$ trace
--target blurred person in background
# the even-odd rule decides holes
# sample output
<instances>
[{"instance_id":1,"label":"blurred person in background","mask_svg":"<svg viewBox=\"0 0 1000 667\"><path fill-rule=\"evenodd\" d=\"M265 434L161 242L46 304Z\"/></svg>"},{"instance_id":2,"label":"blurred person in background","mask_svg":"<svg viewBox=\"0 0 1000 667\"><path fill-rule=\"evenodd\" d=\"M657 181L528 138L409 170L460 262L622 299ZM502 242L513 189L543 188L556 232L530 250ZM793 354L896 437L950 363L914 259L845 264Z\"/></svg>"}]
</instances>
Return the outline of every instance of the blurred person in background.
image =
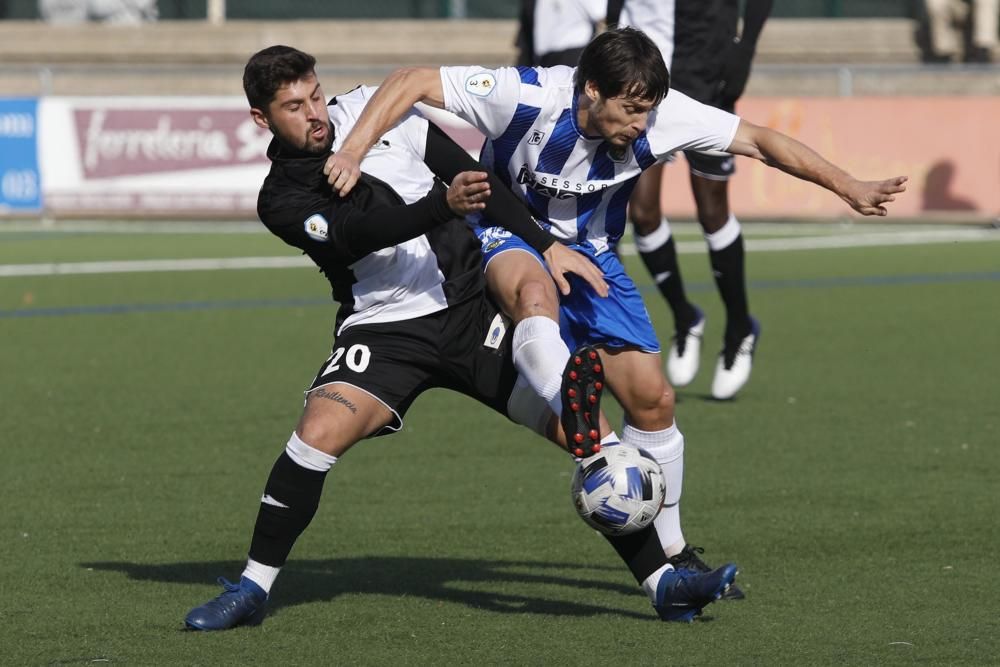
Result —
<instances>
[{"instance_id":1,"label":"blurred person in background","mask_svg":"<svg viewBox=\"0 0 1000 667\"><path fill-rule=\"evenodd\" d=\"M988 63L993 61L1000 31L1000 0L925 0L929 46L927 58L930 62L950 62L961 61L973 63Z\"/></svg>"},{"instance_id":2,"label":"blurred person in background","mask_svg":"<svg viewBox=\"0 0 1000 667\"><path fill-rule=\"evenodd\" d=\"M620 18L614 0L609 6L608 23L632 26L644 31L658 45L671 75L671 87L705 104L732 113L746 85L759 36L771 10L773 0L745 0L741 18L738 0L618 0ZM744 244L739 221L729 208L728 181L735 170L733 156L685 150L698 219L707 241L715 281L726 310L725 332L711 387L713 398L730 400L749 380L752 360L760 334L760 324L750 315L746 290ZM667 358L667 375L675 388L691 384L699 368L701 341L707 321L702 310L687 299L669 223L661 214L660 205L663 163L644 171L629 201L629 216L633 223L637 250L673 313L675 331Z\"/></svg>"},{"instance_id":3,"label":"blurred person in background","mask_svg":"<svg viewBox=\"0 0 1000 667\"><path fill-rule=\"evenodd\" d=\"M518 48L518 65L533 66L575 65L582 50L598 31L605 17L608 6L607 0L522 0L519 15L519 30L516 44Z\"/></svg>"},{"instance_id":4,"label":"blurred person in background","mask_svg":"<svg viewBox=\"0 0 1000 667\"><path fill-rule=\"evenodd\" d=\"M88 22L99 22L119 24L136 24L158 20L158 9L156 0L39 0L39 12L42 19L51 23L68 24L78 24Z\"/></svg>"}]
</instances>

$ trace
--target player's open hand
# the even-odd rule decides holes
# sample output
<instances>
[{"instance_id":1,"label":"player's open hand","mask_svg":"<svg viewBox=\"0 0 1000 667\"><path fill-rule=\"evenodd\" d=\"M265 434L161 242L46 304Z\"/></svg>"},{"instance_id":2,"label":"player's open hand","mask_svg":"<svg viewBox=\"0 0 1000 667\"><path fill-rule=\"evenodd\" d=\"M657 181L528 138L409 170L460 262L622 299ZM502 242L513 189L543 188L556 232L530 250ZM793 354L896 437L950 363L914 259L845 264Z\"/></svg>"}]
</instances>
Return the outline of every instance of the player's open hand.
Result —
<instances>
[{"instance_id":1,"label":"player's open hand","mask_svg":"<svg viewBox=\"0 0 1000 667\"><path fill-rule=\"evenodd\" d=\"M484 209L491 192L487 172L464 171L456 175L447 191L447 200L449 208L457 215L462 216Z\"/></svg>"},{"instance_id":2,"label":"player's open hand","mask_svg":"<svg viewBox=\"0 0 1000 667\"><path fill-rule=\"evenodd\" d=\"M570 294L570 286L564 274L573 273L585 280L600 297L608 297L608 286L604 279L604 275L598 266L589 260L584 254L576 252L557 241L550 246L544 253L544 258L549 271L555 283L561 294L566 295Z\"/></svg>"},{"instance_id":3,"label":"player's open hand","mask_svg":"<svg viewBox=\"0 0 1000 667\"><path fill-rule=\"evenodd\" d=\"M331 187L342 197L346 197L357 182L361 173L359 158L350 153L341 151L331 155L327 160L324 166L324 172Z\"/></svg>"},{"instance_id":4,"label":"player's open hand","mask_svg":"<svg viewBox=\"0 0 1000 667\"><path fill-rule=\"evenodd\" d=\"M905 175L881 181L855 181L849 189L841 196L855 211L867 216L884 216L888 213L883 204L896 200L894 195L906 191L905 183L909 180Z\"/></svg>"}]
</instances>

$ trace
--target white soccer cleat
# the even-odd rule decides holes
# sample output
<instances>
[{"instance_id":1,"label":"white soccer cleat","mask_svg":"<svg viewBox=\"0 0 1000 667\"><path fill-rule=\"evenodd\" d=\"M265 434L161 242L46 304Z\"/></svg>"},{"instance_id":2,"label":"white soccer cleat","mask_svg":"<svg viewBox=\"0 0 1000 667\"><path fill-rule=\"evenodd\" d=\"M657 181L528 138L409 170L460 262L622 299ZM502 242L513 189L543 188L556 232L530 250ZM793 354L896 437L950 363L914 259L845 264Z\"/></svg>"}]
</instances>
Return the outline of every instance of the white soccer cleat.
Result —
<instances>
[{"instance_id":1,"label":"white soccer cleat","mask_svg":"<svg viewBox=\"0 0 1000 667\"><path fill-rule=\"evenodd\" d=\"M699 367L701 344L705 328L705 317L703 312L695 306L697 318L694 324L685 331L679 331L671 340L666 367L667 376L673 387L683 387L691 383L696 375Z\"/></svg>"},{"instance_id":2,"label":"white soccer cleat","mask_svg":"<svg viewBox=\"0 0 1000 667\"><path fill-rule=\"evenodd\" d=\"M733 349L724 349L720 354L717 362L711 390L712 397L718 400L724 400L731 399L748 381L751 373L752 361L760 336L760 324L756 319L751 317L751 332L740 341L738 346Z\"/></svg>"}]
</instances>

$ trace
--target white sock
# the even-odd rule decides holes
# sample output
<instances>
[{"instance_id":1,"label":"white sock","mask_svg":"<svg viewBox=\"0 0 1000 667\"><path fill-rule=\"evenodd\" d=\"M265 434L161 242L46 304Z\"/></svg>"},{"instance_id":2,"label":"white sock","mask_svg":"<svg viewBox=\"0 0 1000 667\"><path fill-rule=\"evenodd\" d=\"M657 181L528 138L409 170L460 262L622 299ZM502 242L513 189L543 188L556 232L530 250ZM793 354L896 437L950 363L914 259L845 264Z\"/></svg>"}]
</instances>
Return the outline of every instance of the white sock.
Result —
<instances>
[{"instance_id":1,"label":"white sock","mask_svg":"<svg viewBox=\"0 0 1000 667\"><path fill-rule=\"evenodd\" d=\"M671 236L671 230L667 220L664 217L657 229L647 235L642 236L637 233L634 236L634 240L637 250L641 253L646 253L654 251L668 242Z\"/></svg>"},{"instance_id":2,"label":"white sock","mask_svg":"<svg viewBox=\"0 0 1000 667\"><path fill-rule=\"evenodd\" d=\"M268 566L248 558L248 561L242 576L252 581L262 588L268 594L281 568Z\"/></svg>"},{"instance_id":3,"label":"white sock","mask_svg":"<svg viewBox=\"0 0 1000 667\"><path fill-rule=\"evenodd\" d=\"M741 226L734 214L730 213L728 220L720 229L713 233L704 235L711 251L720 251L731 245L741 235Z\"/></svg>"},{"instance_id":4,"label":"white sock","mask_svg":"<svg viewBox=\"0 0 1000 667\"><path fill-rule=\"evenodd\" d=\"M642 582L641 587L654 604L656 603L656 593L659 581L663 573L675 569L669 564L665 564L658 569Z\"/></svg>"},{"instance_id":5,"label":"white sock","mask_svg":"<svg viewBox=\"0 0 1000 667\"><path fill-rule=\"evenodd\" d=\"M557 416L561 415L562 407L559 391L562 381L562 374L570 356L570 351L560 336L558 323L544 316L531 316L519 322L515 328L512 343L512 355L515 366L521 375L538 395L542 397Z\"/></svg>"},{"instance_id":6,"label":"white sock","mask_svg":"<svg viewBox=\"0 0 1000 667\"><path fill-rule=\"evenodd\" d=\"M675 555L685 543L680 523L679 502L682 490L684 439L675 422L670 428L654 432L642 431L626 423L623 429L623 442L646 450L660 464L664 477L666 491L663 508L654 521L661 544L669 555Z\"/></svg>"},{"instance_id":7,"label":"white sock","mask_svg":"<svg viewBox=\"0 0 1000 667\"><path fill-rule=\"evenodd\" d=\"M306 443L293 431L285 450L289 457L298 465L309 470L320 472L327 472L337 462L338 458L314 448Z\"/></svg>"}]
</instances>

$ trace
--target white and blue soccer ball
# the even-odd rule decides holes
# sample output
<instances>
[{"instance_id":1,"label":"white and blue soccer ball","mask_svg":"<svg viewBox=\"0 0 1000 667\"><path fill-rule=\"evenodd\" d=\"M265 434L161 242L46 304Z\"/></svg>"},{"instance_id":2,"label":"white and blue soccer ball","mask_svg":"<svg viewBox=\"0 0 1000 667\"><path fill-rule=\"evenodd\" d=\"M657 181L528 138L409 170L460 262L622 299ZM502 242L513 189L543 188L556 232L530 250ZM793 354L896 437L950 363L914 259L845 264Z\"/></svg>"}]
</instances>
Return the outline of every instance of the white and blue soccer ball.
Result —
<instances>
[{"instance_id":1,"label":"white and blue soccer ball","mask_svg":"<svg viewBox=\"0 0 1000 667\"><path fill-rule=\"evenodd\" d=\"M622 444L603 447L598 453L580 461L574 474L571 487L573 503L579 515L588 525L605 534L613 536L633 533L650 525L661 509L665 495L665 484L660 466L652 456L642 449Z\"/></svg>"}]
</instances>

